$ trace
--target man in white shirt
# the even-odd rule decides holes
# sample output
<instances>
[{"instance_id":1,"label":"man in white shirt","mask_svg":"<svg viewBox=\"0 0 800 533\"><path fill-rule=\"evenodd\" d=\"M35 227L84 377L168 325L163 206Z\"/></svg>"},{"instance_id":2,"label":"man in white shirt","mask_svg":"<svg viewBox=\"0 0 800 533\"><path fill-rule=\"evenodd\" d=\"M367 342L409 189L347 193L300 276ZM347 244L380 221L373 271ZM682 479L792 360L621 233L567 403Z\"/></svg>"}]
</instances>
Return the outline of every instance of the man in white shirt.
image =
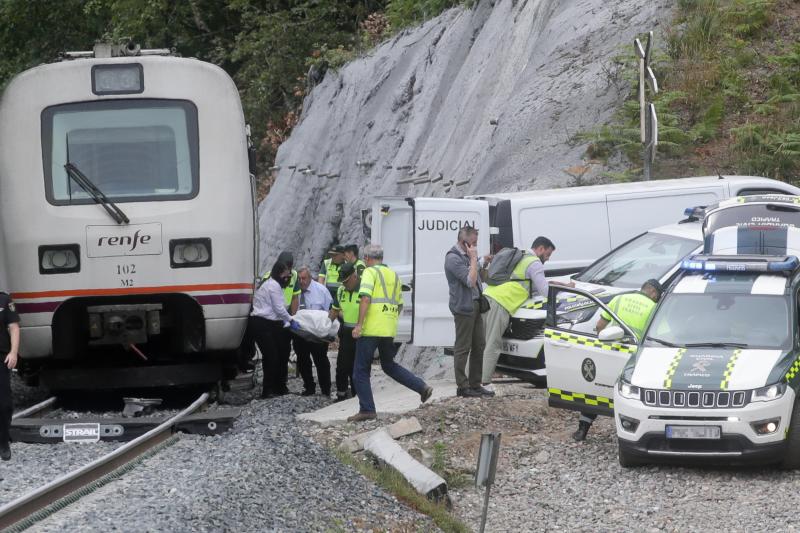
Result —
<instances>
[{"instance_id":1,"label":"man in white shirt","mask_svg":"<svg viewBox=\"0 0 800 533\"><path fill-rule=\"evenodd\" d=\"M324 396L330 397L331 389L330 363L327 356L328 342L312 342L295 335L293 343L297 359L298 368L304 384L303 396L310 396L315 394L316 390L312 367L312 359L317 371L317 375L321 391ZM314 280L308 267L304 266L297 270L301 293L299 299L299 309L322 310L328 312L334 300L326 286Z\"/></svg>"}]
</instances>

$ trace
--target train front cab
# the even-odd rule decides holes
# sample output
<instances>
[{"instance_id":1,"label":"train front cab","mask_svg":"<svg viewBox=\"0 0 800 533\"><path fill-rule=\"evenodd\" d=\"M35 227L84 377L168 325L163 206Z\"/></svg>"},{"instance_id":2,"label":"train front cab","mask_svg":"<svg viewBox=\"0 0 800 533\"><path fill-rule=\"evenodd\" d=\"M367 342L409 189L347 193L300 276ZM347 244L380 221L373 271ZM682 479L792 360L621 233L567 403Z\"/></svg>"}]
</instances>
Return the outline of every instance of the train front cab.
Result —
<instances>
[{"instance_id":1,"label":"train front cab","mask_svg":"<svg viewBox=\"0 0 800 533\"><path fill-rule=\"evenodd\" d=\"M221 373L221 360L230 368L243 335L252 296L255 262L253 184L249 170L246 128L235 84L220 68L197 60L157 56L85 59L41 66L22 73L9 83L0 105L0 217L4 235L7 286L17 303L22 319L22 358L28 371L42 370L43 381L60 386L116 386L113 367L125 385L168 385L210 380ZM108 369L108 379L98 380L95 368Z\"/></svg>"}]
</instances>

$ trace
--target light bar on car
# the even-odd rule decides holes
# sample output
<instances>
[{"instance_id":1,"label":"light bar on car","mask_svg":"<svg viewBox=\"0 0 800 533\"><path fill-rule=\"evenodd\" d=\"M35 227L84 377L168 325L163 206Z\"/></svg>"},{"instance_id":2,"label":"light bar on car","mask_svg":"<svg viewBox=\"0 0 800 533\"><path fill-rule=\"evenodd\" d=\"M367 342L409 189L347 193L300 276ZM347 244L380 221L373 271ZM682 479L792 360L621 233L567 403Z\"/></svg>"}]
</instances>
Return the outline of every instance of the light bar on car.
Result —
<instances>
[{"instance_id":1,"label":"light bar on car","mask_svg":"<svg viewBox=\"0 0 800 533\"><path fill-rule=\"evenodd\" d=\"M692 207L687 207L684 211L684 216L688 217L692 217L696 218L701 219L705 216L705 213L707 206L694 206Z\"/></svg>"},{"instance_id":2,"label":"light bar on car","mask_svg":"<svg viewBox=\"0 0 800 533\"><path fill-rule=\"evenodd\" d=\"M792 272L800 266L800 261L796 256L776 257L726 256L709 256L701 257L695 256L682 262L682 270L713 272Z\"/></svg>"}]
</instances>

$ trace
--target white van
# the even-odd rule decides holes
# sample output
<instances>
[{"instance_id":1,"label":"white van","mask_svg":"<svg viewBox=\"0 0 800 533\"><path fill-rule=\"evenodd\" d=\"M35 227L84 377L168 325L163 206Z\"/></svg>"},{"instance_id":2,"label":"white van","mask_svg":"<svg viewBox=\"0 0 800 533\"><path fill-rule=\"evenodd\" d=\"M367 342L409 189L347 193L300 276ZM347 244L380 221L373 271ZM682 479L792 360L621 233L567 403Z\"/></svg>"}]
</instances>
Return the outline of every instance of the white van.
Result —
<instances>
[{"instance_id":1,"label":"white van","mask_svg":"<svg viewBox=\"0 0 800 533\"><path fill-rule=\"evenodd\" d=\"M398 272L404 284L404 307L396 339L418 346L452 346L454 342L453 320L448 305L448 288L443 269L445 252L455 244L458 230L466 224L479 229L478 251L481 256L507 246L528 249L536 236L545 235L558 247L545 268L549 275L563 275L578 272L614 248L651 228L674 222L687 207L712 204L729 197L758 194L800 194L800 188L771 179L745 176L714 176L485 195L459 199L445 198L376 198L373 204L371 241L384 247L384 261ZM503 355L515 357L536 358L538 353L525 350ZM516 340L508 338L507 347L512 348ZM533 331L535 337L541 336L541 331ZM520 310L524 314L530 314L530 310Z\"/></svg>"}]
</instances>

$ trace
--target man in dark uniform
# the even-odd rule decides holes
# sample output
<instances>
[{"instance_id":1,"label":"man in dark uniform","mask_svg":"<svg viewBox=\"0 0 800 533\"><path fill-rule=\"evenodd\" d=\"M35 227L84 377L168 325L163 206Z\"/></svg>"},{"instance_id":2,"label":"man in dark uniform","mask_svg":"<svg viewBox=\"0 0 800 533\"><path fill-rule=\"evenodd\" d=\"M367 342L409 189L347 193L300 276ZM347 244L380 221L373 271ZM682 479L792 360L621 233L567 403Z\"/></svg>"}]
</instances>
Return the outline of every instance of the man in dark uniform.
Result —
<instances>
[{"instance_id":1,"label":"man in dark uniform","mask_svg":"<svg viewBox=\"0 0 800 533\"><path fill-rule=\"evenodd\" d=\"M10 460L11 456L9 433L13 408L11 388L10 384L11 370L16 367L19 342L19 317L10 296L4 292L0 292L0 359L3 363L0 367L0 459L5 461Z\"/></svg>"},{"instance_id":2,"label":"man in dark uniform","mask_svg":"<svg viewBox=\"0 0 800 533\"><path fill-rule=\"evenodd\" d=\"M360 286L360 274L356 266L351 263L344 263L341 267L339 272L342 285L338 288L337 297L330 314L331 319L338 318L340 322L340 328L338 332L339 340L336 368L336 383L337 391L336 402L344 400L355 395L355 388L352 380L356 348L356 341L351 334L358 321L360 302L359 290Z\"/></svg>"}]
</instances>

